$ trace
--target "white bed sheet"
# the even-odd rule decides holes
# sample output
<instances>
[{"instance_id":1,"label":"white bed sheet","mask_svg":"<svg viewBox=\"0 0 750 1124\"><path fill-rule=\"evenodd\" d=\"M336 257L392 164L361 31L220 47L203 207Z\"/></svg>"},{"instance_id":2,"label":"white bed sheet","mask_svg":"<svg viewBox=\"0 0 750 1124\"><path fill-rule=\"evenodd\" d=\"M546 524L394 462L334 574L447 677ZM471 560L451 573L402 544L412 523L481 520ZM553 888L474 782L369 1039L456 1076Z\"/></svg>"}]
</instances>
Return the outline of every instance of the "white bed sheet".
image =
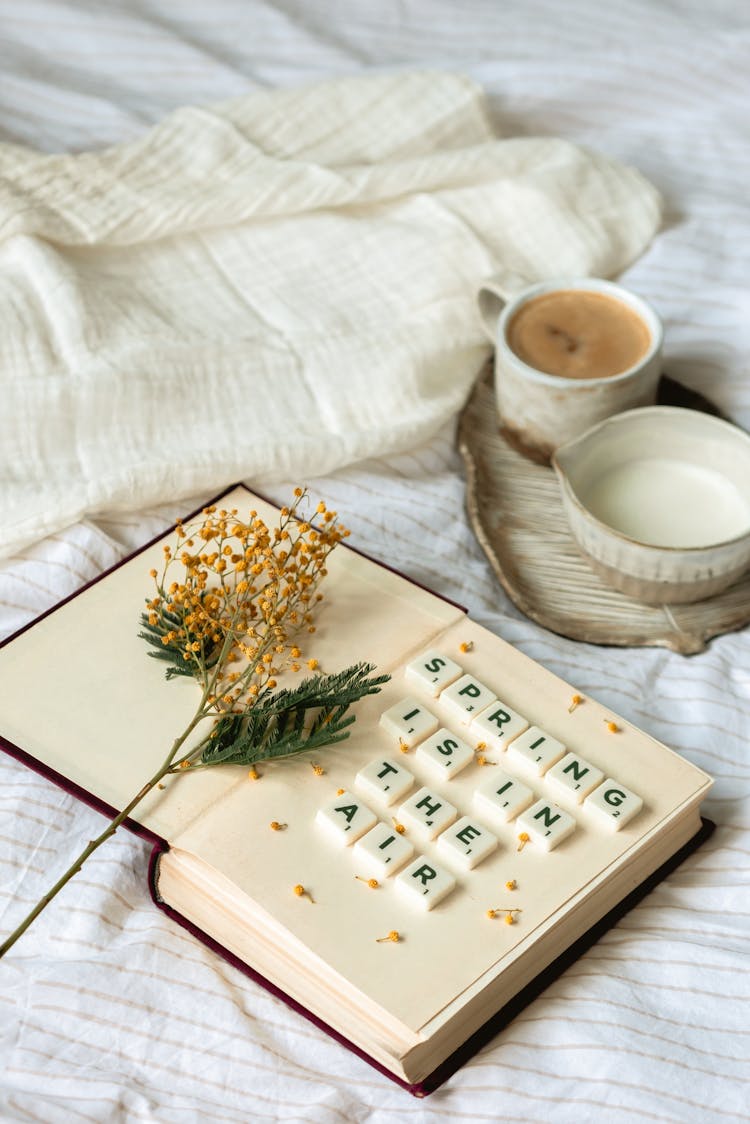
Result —
<instances>
[{"instance_id":1,"label":"white bed sheet","mask_svg":"<svg viewBox=\"0 0 750 1124\"><path fill-rule=\"evenodd\" d=\"M501 592L467 526L459 461L450 427L413 453L359 464L311 484L345 516L358 546L469 607L475 618L675 748L717 778L706 812L718 823L715 836L444 1087L425 1102L414 1101L193 941L152 908L145 886L146 846L121 833L91 863L0 968L0 1113L3 1120L74 1121L400 1121L736 1121L750 1118L750 652L747 630L714 640L706 652L688 659L657 649L607 649L573 643L543 630L520 615ZM218 100L260 85L279 86L365 70L434 66L460 70L486 86L501 135L555 133L636 165L665 193L665 228L625 281L652 301L666 322L666 370L712 398L729 416L750 428L750 301L747 288L750 212L747 202L750 22L744 4L627 0L615 6L589 0L494 3L482 0L215 1L178 3L28 0L2 4L4 58L0 94L0 138L52 151L81 150L134 137L176 105ZM94 833L100 818L24 768L0 759L0 915L6 925L21 901L31 904L46 886L50 871ZM0 633L10 632L165 526L185 503L147 512L79 523L0 566Z\"/></svg>"}]
</instances>

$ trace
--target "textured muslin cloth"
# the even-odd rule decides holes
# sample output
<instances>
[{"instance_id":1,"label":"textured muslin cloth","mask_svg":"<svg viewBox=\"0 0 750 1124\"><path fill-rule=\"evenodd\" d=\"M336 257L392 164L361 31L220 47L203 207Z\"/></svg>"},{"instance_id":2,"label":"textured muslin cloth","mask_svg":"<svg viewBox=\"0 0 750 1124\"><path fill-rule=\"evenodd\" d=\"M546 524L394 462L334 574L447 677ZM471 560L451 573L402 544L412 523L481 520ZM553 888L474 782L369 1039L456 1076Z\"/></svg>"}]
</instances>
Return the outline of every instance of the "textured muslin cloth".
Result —
<instances>
[{"instance_id":1,"label":"textured muslin cloth","mask_svg":"<svg viewBox=\"0 0 750 1124\"><path fill-rule=\"evenodd\" d=\"M96 153L46 156L15 145L0 146L0 497L0 557L91 514L130 508L215 489L238 477L259 484L319 475L366 456L407 449L432 435L460 406L488 350L474 304L480 280L504 268L528 278L617 273L643 250L659 224L659 196L639 172L554 138L496 139L480 89L465 78L447 73L419 72L336 80L301 89L254 93L213 107L179 109L140 139Z\"/></svg>"}]
</instances>

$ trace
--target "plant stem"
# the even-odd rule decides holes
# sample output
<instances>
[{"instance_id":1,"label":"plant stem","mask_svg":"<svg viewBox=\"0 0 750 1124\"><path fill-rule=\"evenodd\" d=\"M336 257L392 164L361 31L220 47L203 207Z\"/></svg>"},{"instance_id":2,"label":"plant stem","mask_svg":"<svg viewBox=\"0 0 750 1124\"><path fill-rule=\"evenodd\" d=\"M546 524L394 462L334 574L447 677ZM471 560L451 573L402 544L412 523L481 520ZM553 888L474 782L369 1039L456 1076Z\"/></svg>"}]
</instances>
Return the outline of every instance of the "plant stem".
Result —
<instances>
[{"instance_id":1,"label":"plant stem","mask_svg":"<svg viewBox=\"0 0 750 1124\"><path fill-rule=\"evenodd\" d=\"M67 870L47 892L25 918L0 946L0 959L7 953L38 916L80 869L89 856L111 837L148 793L171 771L172 764L178 751L198 723L204 716L205 694L197 711L190 723L173 744L169 753L158 770L142 787L123 809L111 821L101 834L89 842Z\"/></svg>"}]
</instances>

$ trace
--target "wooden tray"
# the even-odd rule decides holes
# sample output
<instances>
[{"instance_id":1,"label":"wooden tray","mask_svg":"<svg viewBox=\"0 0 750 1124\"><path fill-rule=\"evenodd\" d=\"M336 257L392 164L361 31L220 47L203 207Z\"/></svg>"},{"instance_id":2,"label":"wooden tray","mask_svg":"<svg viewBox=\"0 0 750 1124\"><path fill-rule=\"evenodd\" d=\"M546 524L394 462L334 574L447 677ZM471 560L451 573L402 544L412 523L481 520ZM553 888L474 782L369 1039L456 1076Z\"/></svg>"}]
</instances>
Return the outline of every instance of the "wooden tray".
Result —
<instances>
[{"instance_id":1,"label":"wooden tray","mask_svg":"<svg viewBox=\"0 0 750 1124\"><path fill-rule=\"evenodd\" d=\"M457 444L465 464L467 480L467 508L472 527L506 593L523 613L548 629L575 640L618 646L662 646L686 655L702 651L710 638L740 628L750 621L750 574L718 596L689 605L646 606L603 584L579 551L565 519L556 476L549 466L533 462L510 445L500 432L494 398L491 363L481 374L459 419ZM659 387L659 403L719 412L706 400L664 376Z\"/></svg>"}]
</instances>

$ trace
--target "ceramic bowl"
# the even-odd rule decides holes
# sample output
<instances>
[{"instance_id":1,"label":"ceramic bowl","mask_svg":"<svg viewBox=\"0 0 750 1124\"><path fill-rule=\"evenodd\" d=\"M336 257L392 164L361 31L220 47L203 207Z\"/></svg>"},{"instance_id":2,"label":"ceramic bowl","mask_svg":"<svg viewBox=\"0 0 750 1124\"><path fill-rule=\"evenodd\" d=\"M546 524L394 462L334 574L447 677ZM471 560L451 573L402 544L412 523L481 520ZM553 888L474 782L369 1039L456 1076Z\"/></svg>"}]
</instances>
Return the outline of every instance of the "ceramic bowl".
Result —
<instances>
[{"instance_id":1,"label":"ceramic bowl","mask_svg":"<svg viewBox=\"0 0 750 1124\"><path fill-rule=\"evenodd\" d=\"M750 435L730 423L697 411L674 407L653 406L614 415L558 449L551 460L560 484L564 508L574 537L596 572L610 585L647 604L687 603L711 597L736 582L750 566Z\"/></svg>"}]
</instances>

